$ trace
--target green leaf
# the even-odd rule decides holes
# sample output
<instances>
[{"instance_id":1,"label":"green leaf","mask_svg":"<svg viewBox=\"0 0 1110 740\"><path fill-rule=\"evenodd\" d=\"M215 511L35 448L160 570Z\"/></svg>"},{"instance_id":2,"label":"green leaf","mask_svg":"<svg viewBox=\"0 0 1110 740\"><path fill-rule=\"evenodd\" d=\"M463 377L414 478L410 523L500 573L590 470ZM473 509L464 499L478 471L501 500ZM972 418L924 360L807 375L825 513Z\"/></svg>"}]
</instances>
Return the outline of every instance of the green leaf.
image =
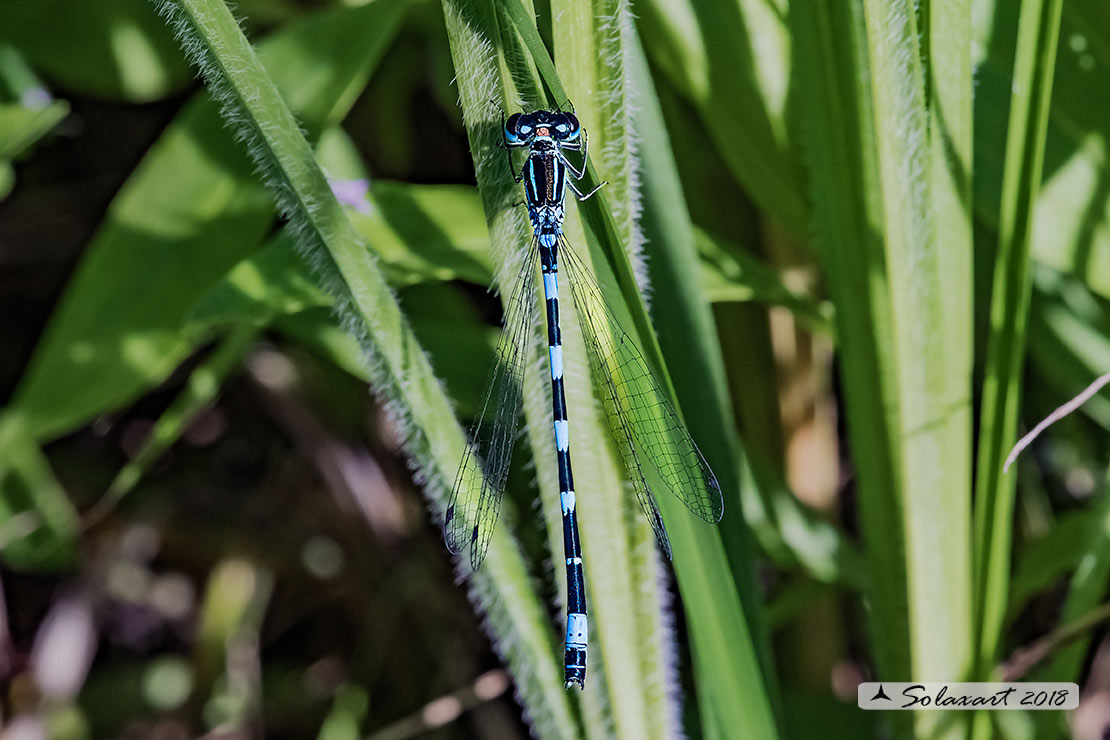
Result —
<instances>
[{"instance_id":1,"label":"green leaf","mask_svg":"<svg viewBox=\"0 0 1110 740\"><path fill-rule=\"evenodd\" d=\"M1076 570L1083 559L1098 553L1097 545L1105 536L1104 530L1108 513L1105 496L1099 496L1092 505L1062 514L1044 536L1026 543L1016 558L1012 580L1007 621L1012 621L1035 595L1051 587ZM1069 677L1058 680L1075 680L1076 674Z\"/></svg>"},{"instance_id":2,"label":"green leaf","mask_svg":"<svg viewBox=\"0 0 1110 740\"><path fill-rule=\"evenodd\" d=\"M1110 312L1103 301L1097 300L1077 278L1070 278L1042 265L1036 272L1028 329L1028 344L1029 358L1038 375L1046 380L1054 394L1055 406L1077 395L1110 366ZM1110 431L1110 401L1102 394L1093 397L1081 406L1080 410L1104 428Z\"/></svg>"},{"instance_id":3,"label":"green leaf","mask_svg":"<svg viewBox=\"0 0 1110 740\"><path fill-rule=\"evenodd\" d=\"M753 549L748 527L751 502L775 495L762 479L753 485L745 453L735 430L725 377L724 360L709 306L698 285L695 254L707 255L706 239L691 224L659 102L638 37L629 39L630 74L636 90L635 128L641 143L641 166L645 208L641 223L644 233L652 306L651 321L658 331L660 351L668 358L675 392L692 434L699 441L725 492L739 490L743 505L730 508L744 518L719 527L730 572L716 574L719 580L734 582L752 638L754 651L762 673L762 686L747 688L764 692L773 712L781 714L766 623L752 571ZM740 719L727 713L734 708L705 700L700 707L705 726L726 728ZM709 655L700 660L706 672L699 677L699 684L736 681L739 677L718 662L721 656ZM740 643L725 660L749 659L745 652L748 646ZM692 616L713 605L695 602L686 606Z\"/></svg>"},{"instance_id":4,"label":"green leaf","mask_svg":"<svg viewBox=\"0 0 1110 740\"><path fill-rule=\"evenodd\" d=\"M971 662L970 521L970 454L971 308L970 281L965 277L952 284L948 270L969 268L967 172L970 153L970 12L968 3L928 4L920 44L915 3L864 0L878 169L882 184L883 231L888 279L898 426L895 453L900 459L912 673L917 678L963 675ZM914 719L921 735L956 737L964 728L936 713L921 713Z\"/></svg>"},{"instance_id":5,"label":"green leaf","mask_svg":"<svg viewBox=\"0 0 1110 740\"><path fill-rule=\"evenodd\" d=\"M1045 136L1044 172L1031 229L1031 251L1033 258L1061 271L1076 274L1102 295L1110 298L1110 190L1106 189L1110 176L1105 132L1110 129L1110 104L1104 98L1090 96L1091 84L1110 73L1110 21L1100 0L1071 0L1063 5L1059 36L1063 45L1055 59L1049 116ZM997 229L1006 151L1006 123L1009 112L1020 3L984 3L977 40L987 52L976 73L976 118L975 167L976 212L984 222Z\"/></svg>"},{"instance_id":6,"label":"green leaf","mask_svg":"<svg viewBox=\"0 0 1110 740\"><path fill-rule=\"evenodd\" d=\"M212 102L202 95L189 103L149 152L113 202L58 305L15 394L13 404L25 417L29 435L48 440L83 424L97 414L130 402L163 379L189 354L203 337L182 335L185 319L199 297L259 244L274 218L272 205L251 164L220 120ZM263 44L260 53L276 70L280 88L298 102L299 121L310 131L318 132L342 118L354 93L364 85L390 36L401 6L393 0L378 0L364 7L331 11L307 19ZM72 388L69 394L56 393L60 382ZM81 377L75 386L64 379Z\"/></svg>"},{"instance_id":7,"label":"green leaf","mask_svg":"<svg viewBox=\"0 0 1110 740\"><path fill-rule=\"evenodd\" d=\"M418 284L404 289L399 296L403 307L421 344L427 352L436 374L442 381L460 419L471 419L476 416L485 400L487 375L495 360L495 349L499 331L486 323L463 293L452 286Z\"/></svg>"},{"instance_id":8,"label":"green leaf","mask_svg":"<svg viewBox=\"0 0 1110 740\"><path fill-rule=\"evenodd\" d=\"M360 726L369 706L369 701L366 691L360 687L354 686L343 686L336 693L332 708L325 720L316 740L357 740L361 737Z\"/></svg>"},{"instance_id":9,"label":"green leaf","mask_svg":"<svg viewBox=\"0 0 1110 740\"><path fill-rule=\"evenodd\" d=\"M787 14L778 2L759 0L689 0L685 2L652 1L636 4L647 51L677 89L697 107L727 167L764 212L795 234L807 234L809 216L800 167L793 150L786 112L793 44L785 22Z\"/></svg>"},{"instance_id":10,"label":"green leaf","mask_svg":"<svg viewBox=\"0 0 1110 740\"><path fill-rule=\"evenodd\" d=\"M332 306L331 298L320 287L295 249L293 236L284 230L262 247L236 265L198 299L185 322L197 331L206 330L210 327L247 323L263 326L271 322L274 316L298 313L312 308Z\"/></svg>"},{"instance_id":11,"label":"green leaf","mask_svg":"<svg viewBox=\"0 0 1110 740\"><path fill-rule=\"evenodd\" d=\"M884 218L871 87L857 82L872 77L861 1L841 4L802 3L791 16L797 42L811 51L801 58L799 77L803 135L813 191L815 236L819 255L834 304L848 432L859 482L860 514L866 554L871 573L868 590L870 641L879 676L912 676L910 657L900 465L897 449L896 380L890 287L883 245Z\"/></svg>"},{"instance_id":12,"label":"green leaf","mask_svg":"<svg viewBox=\"0 0 1110 740\"><path fill-rule=\"evenodd\" d=\"M69 111L68 103L54 99L15 49L7 44L0 43L0 201L8 195L14 185L15 175L10 161L27 153L65 118Z\"/></svg>"},{"instance_id":13,"label":"green leaf","mask_svg":"<svg viewBox=\"0 0 1110 740\"><path fill-rule=\"evenodd\" d=\"M150 5L142 0L96 0L92 2L69 2L65 0L6 0L0 7L0 38L18 48L34 66L58 86L91 96L134 102L157 100L189 84L191 74L178 53L172 38Z\"/></svg>"},{"instance_id":14,"label":"green leaf","mask_svg":"<svg viewBox=\"0 0 1110 740\"><path fill-rule=\"evenodd\" d=\"M1022 5L1004 170L998 247L995 257L990 314L991 324L985 364L975 496L975 627L978 639L976 671L985 678L992 669L999 646L1009 590L1015 474L1002 472L1002 462L1016 439L1023 360L1025 355L1027 318L1031 291L1030 242L1034 208L1042 179L1046 134L1062 5L1061 0L1026 0Z\"/></svg>"},{"instance_id":15,"label":"green leaf","mask_svg":"<svg viewBox=\"0 0 1110 740\"><path fill-rule=\"evenodd\" d=\"M351 212L349 216L356 229L375 246L392 284L399 286L430 280L448 280L459 279L486 286L493 276L489 261L489 236L477 191L470 187L449 185L411 185L378 180L369 187L369 213Z\"/></svg>"}]
</instances>

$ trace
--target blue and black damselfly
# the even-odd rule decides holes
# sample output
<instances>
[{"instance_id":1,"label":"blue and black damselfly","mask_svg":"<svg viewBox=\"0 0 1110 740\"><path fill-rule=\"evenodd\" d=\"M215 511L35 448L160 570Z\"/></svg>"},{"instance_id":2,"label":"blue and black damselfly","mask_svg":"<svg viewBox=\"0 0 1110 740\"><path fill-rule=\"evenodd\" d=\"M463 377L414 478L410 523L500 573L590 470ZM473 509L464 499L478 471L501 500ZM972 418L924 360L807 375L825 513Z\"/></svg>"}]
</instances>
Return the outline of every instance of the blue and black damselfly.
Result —
<instances>
[{"instance_id":1,"label":"blue and black damselfly","mask_svg":"<svg viewBox=\"0 0 1110 740\"><path fill-rule=\"evenodd\" d=\"M568 417L563 385L563 355L559 320L558 267L562 255L595 383L638 501L668 559L672 553L651 485L666 487L700 518L715 524L723 515L723 500L718 482L631 338L620 326L591 275L563 236L564 198L567 187L581 200L591 197L602 185L583 195L574 182L583 179L588 153L587 138L575 115L555 110L513 114L502 126L506 148L528 148L528 157L515 181L523 181L533 236L506 310L505 322L483 406L455 482L444 523L445 540L452 553L467 551L472 568L477 569L484 558L499 513L522 408L522 383L535 304L535 265L539 258L545 297L554 430L561 501L567 581L567 615L564 660L565 686L585 684L588 627L583 570L570 457ZM567 151L582 151L582 165L575 168L565 155Z\"/></svg>"}]
</instances>

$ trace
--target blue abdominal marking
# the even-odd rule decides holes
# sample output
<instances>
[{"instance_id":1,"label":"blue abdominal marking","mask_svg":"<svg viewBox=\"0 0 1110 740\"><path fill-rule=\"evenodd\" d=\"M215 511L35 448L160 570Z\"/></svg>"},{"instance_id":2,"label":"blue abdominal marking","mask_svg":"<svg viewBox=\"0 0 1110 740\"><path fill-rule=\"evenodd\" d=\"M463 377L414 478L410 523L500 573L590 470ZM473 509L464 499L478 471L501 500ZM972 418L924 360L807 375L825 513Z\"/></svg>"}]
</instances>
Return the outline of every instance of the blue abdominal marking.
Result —
<instances>
[{"instance_id":1,"label":"blue abdominal marking","mask_svg":"<svg viewBox=\"0 0 1110 740\"><path fill-rule=\"evenodd\" d=\"M570 455L569 425L563 383L563 354L559 318L559 257L562 253L593 376L632 487L664 553L670 558L671 549L651 486L664 486L702 519L716 524L723 516L723 499L718 482L630 336L621 327L591 275L563 237L564 199L568 187L580 201L591 197L605 182L584 195L574 183L584 177L588 152L586 136L575 115L555 110L513 114L501 127L506 148L527 148L528 156L516 180L523 183L533 236L506 308L504 328L484 400L456 478L444 520L445 541L452 554L467 551L472 569L478 570L485 556L503 499L522 406L522 385L536 296L535 265L539 258L546 311L554 436L562 516L567 585L567 611L564 662L564 686L584 686L587 658L588 626L582 556ZM566 151L581 151L582 165L576 169L566 157Z\"/></svg>"}]
</instances>

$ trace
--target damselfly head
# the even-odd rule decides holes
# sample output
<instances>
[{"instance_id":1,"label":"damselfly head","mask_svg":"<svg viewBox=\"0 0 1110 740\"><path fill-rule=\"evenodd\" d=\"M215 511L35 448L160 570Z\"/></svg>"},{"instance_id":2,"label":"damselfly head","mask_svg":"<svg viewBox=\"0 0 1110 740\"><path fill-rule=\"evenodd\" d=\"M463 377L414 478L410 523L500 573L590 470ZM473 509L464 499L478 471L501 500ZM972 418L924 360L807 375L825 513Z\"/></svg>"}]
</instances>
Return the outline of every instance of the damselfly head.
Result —
<instances>
[{"instance_id":1,"label":"damselfly head","mask_svg":"<svg viewBox=\"0 0 1110 740\"><path fill-rule=\"evenodd\" d=\"M548 138L558 141L573 141L580 135L581 129L577 118L574 114L557 111L538 111L530 113L516 113L509 117L504 126L506 138L511 145L526 145L536 138Z\"/></svg>"}]
</instances>

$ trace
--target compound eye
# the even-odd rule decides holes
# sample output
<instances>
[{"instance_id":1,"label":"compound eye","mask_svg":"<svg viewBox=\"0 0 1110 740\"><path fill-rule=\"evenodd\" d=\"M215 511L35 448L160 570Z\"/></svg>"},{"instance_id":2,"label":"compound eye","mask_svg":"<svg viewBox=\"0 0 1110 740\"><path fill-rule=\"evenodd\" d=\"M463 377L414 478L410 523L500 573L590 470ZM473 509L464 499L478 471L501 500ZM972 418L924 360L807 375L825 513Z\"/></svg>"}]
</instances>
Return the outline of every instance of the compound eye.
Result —
<instances>
[{"instance_id":1,"label":"compound eye","mask_svg":"<svg viewBox=\"0 0 1110 740\"><path fill-rule=\"evenodd\" d=\"M519 143L520 137L520 124L521 114L515 113L508 118L504 125L504 133L506 138L510 144L515 144Z\"/></svg>"}]
</instances>

